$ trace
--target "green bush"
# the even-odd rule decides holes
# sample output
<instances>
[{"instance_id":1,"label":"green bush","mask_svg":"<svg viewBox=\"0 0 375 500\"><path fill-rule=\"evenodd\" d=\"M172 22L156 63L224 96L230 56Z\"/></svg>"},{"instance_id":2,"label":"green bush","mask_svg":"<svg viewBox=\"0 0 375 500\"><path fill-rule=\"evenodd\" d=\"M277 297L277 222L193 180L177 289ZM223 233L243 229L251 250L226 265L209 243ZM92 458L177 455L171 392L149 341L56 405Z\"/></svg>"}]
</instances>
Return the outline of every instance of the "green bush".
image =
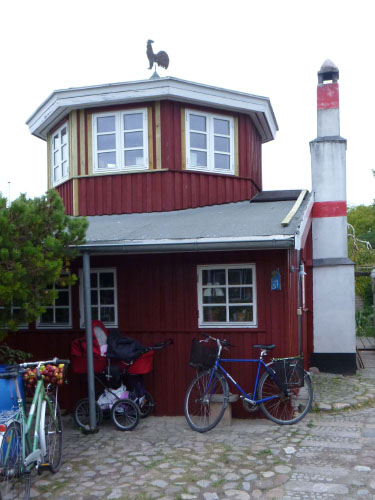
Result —
<instances>
[{"instance_id":1,"label":"green bush","mask_svg":"<svg viewBox=\"0 0 375 500\"><path fill-rule=\"evenodd\" d=\"M374 321L374 316L373 307L367 305L363 310L356 313L356 335L366 337L375 336Z\"/></svg>"}]
</instances>

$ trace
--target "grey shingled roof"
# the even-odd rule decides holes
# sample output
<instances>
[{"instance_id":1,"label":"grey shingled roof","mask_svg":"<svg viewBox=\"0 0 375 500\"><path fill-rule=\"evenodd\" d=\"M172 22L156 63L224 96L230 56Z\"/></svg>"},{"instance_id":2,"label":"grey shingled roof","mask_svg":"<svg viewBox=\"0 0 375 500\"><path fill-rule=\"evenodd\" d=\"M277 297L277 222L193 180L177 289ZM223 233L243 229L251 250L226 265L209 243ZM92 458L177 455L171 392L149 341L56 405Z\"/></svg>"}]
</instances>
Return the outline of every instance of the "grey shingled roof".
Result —
<instances>
[{"instance_id":1,"label":"grey shingled roof","mask_svg":"<svg viewBox=\"0 0 375 500\"><path fill-rule=\"evenodd\" d=\"M176 211L87 217L89 224L86 239L86 244L82 247L92 251L114 252L121 251L177 251L207 249L227 249L228 244L238 249L238 245L245 244L244 248L255 248L260 247L277 248L294 247L294 241L304 217L311 195L308 193L289 225L283 226L281 222L295 204L295 200L252 203L245 201Z\"/></svg>"}]
</instances>

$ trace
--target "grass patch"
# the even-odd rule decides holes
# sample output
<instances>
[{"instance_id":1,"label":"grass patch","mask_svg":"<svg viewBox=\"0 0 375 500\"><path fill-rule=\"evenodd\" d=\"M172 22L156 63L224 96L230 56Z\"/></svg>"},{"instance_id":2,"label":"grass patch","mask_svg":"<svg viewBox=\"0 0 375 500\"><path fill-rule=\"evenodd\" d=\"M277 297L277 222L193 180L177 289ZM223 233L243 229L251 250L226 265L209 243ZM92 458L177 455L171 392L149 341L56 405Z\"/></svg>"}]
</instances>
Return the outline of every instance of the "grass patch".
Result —
<instances>
[{"instance_id":1,"label":"grass patch","mask_svg":"<svg viewBox=\"0 0 375 500\"><path fill-rule=\"evenodd\" d=\"M223 477L222 479L217 480L212 483L212 487L217 488L221 488L222 486L226 481Z\"/></svg>"},{"instance_id":2,"label":"grass patch","mask_svg":"<svg viewBox=\"0 0 375 500\"><path fill-rule=\"evenodd\" d=\"M271 455L272 453L270 449L265 449L258 452L258 456L263 457Z\"/></svg>"}]
</instances>

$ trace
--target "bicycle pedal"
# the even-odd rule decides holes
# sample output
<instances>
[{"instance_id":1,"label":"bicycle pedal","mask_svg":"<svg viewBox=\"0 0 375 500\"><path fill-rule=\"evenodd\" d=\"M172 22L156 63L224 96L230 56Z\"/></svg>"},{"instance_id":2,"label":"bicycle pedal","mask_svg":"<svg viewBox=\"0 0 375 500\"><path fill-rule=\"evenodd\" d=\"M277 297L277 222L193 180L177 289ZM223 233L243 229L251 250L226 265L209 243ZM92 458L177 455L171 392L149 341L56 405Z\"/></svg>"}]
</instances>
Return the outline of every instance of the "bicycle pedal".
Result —
<instances>
[{"instance_id":1,"label":"bicycle pedal","mask_svg":"<svg viewBox=\"0 0 375 500\"><path fill-rule=\"evenodd\" d=\"M51 465L48 463L41 463L43 464L39 464L37 468L39 476L45 470L51 471Z\"/></svg>"}]
</instances>

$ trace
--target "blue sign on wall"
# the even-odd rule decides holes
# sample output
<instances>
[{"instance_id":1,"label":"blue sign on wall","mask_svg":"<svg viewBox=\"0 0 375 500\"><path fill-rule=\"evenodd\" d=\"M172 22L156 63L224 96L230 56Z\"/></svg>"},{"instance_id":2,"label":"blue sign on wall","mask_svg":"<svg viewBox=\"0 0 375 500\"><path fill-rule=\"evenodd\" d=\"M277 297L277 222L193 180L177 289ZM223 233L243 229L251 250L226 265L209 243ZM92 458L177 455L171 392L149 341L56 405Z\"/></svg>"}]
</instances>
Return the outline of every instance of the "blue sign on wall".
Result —
<instances>
[{"instance_id":1,"label":"blue sign on wall","mask_svg":"<svg viewBox=\"0 0 375 500\"><path fill-rule=\"evenodd\" d=\"M277 270L273 271L271 277L271 290L281 290L281 276L278 268Z\"/></svg>"}]
</instances>

